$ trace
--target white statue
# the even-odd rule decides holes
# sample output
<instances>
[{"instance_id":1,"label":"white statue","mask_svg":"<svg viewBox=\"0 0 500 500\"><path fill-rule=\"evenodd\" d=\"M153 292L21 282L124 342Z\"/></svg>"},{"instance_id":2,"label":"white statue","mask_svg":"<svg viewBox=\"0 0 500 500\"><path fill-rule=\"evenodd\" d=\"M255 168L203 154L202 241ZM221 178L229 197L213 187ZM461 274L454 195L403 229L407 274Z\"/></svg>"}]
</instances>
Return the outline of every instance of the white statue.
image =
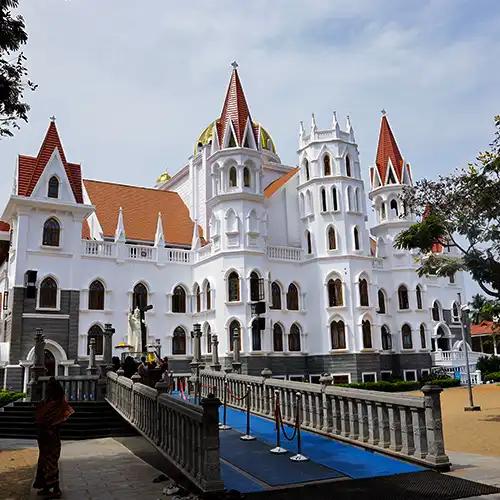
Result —
<instances>
[{"instance_id":1,"label":"white statue","mask_svg":"<svg viewBox=\"0 0 500 500\"><path fill-rule=\"evenodd\" d=\"M131 312L128 313L128 344L133 347L133 352L142 352L141 339L141 323L140 312L139 308L136 308L133 313Z\"/></svg>"}]
</instances>

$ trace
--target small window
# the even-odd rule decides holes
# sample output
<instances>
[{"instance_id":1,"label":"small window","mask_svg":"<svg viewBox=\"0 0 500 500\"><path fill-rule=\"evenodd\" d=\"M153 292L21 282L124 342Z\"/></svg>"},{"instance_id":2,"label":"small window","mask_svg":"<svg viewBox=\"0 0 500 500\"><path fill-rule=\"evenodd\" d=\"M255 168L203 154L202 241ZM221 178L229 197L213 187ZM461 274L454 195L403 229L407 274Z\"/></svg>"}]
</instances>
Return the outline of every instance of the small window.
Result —
<instances>
[{"instance_id":1,"label":"small window","mask_svg":"<svg viewBox=\"0 0 500 500\"><path fill-rule=\"evenodd\" d=\"M273 282L271 285L271 304L270 308L273 309L281 309L281 288L277 282Z\"/></svg>"},{"instance_id":2,"label":"small window","mask_svg":"<svg viewBox=\"0 0 500 500\"><path fill-rule=\"evenodd\" d=\"M306 233L306 240L307 250L307 254L312 254L312 239L310 231L307 230Z\"/></svg>"},{"instance_id":3,"label":"small window","mask_svg":"<svg viewBox=\"0 0 500 500\"><path fill-rule=\"evenodd\" d=\"M413 348L412 335L411 328L408 324L404 324L402 328L402 341L403 349L411 349Z\"/></svg>"},{"instance_id":4,"label":"small window","mask_svg":"<svg viewBox=\"0 0 500 500\"><path fill-rule=\"evenodd\" d=\"M248 167L244 167L243 172L243 177L244 187L250 187L251 185L251 180L250 171Z\"/></svg>"},{"instance_id":5,"label":"small window","mask_svg":"<svg viewBox=\"0 0 500 500\"><path fill-rule=\"evenodd\" d=\"M295 284L291 283L289 286L287 294L287 309L290 310L299 310L299 295L297 286Z\"/></svg>"},{"instance_id":6,"label":"small window","mask_svg":"<svg viewBox=\"0 0 500 500\"><path fill-rule=\"evenodd\" d=\"M208 324L206 328L206 337L207 353L211 353L212 351L212 341L211 328L209 324Z\"/></svg>"},{"instance_id":7,"label":"small window","mask_svg":"<svg viewBox=\"0 0 500 500\"><path fill-rule=\"evenodd\" d=\"M343 321L339 320L340 321L333 321L330 326L330 331L332 350L346 349L345 325Z\"/></svg>"},{"instance_id":8,"label":"small window","mask_svg":"<svg viewBox=\"0 0 500 500\"><path fill-rule=\"evenodd\" d=\"M420 330L419 328L420 334L421 348L424 349L426 349L426 330L424 324L420 325Z\"/></svg>"},{"instance_id":9,"label":"small window","mask_svg":"<svg viewBox=\"0 0 500 500\"><path fill-rule=\"evenodd\" d=\"M362 373L362 382L364 383L375 382L377 381L376 374L377 373Z\"/></svg>"},{"instance_id":10,"label":"small window","mask_svg":"<svg viewBox=\"0 0 500 500\"><path fill-rule=\"evenodd\" d=\"M184 330L180 327L176 327L173 334L172 345L172 355L186 355L186 335Z\"/></svg>"},{"instance_id":11,"label":"small window","mask_svg":"<svg viewBox=\"0 0 500 500\"><path fill-rule=\"evenodd\" d=\"M363 278L363 279L360 280L358 285L359 289L360 306L364 307L368 307L369 306L369 302L368 285L367 280Z\"/></svg>"},{"instance_id":12,"label":"small window","mask_svg":"<svg viewBox=\"0 0 500 500\"><path fill-rule=\"evenodd\" d=\"M404 380L407 381L416 381L417 379L416 370L404 370Z\"/></svg>"},{"instance_id":13,"label":"small window","mask_svg":"<svg viewBox=\"0 0 500 500\"><path fill-rule=\"evenodd\" d=\"M299 328L296 324L293 324L290 329L289 337L288 341L289 345L289 351L294 352L300 351L301 349L300 329Z\"/></svg>"},{"instance_id":14,"label":"small window","mask_svg":"<svg viewBox=\"0 0 500 500\"><path fill-rule=\"evenodd\" d=\"M389 330L387 326L383 325L381 328L381 336L382 348L384 351L388 351L392 350L392 338Z\"/></svg>"},{"instance_id":15,"label":"small window","mask_svg":"<svg viewBox=\"0 0 500 500\"><path fill-rule=\"evenodd\" d=\"M135 284L133 291L133 310L135 311L136 308L143 309L147 306L148 300L148 294L146 286L142 282Z\"/></svg>"},{"instance_id":16,"label":"small window","mask_svg":"<svg viewBox=\"0 0 500 500\"><path fill-rule=\"evenodd\" d=\"M331 250L336 250L337 248L336 235L335 228L331 225L328 230L328 249Z\"/></svg>"},{"instance_id":17,"label":"small window","mask_svg":"<svg viewBox=\"0 0 500 500\"><path fill-rule=\"evenodd\" d=\"M455 273L453 273L449 275L449 283L451 284L455 284Z\"/></svg>"},{"instance_id":18,"label":"small window","mask_svg":"<svg viewBox=\"0 0 500 500\"><path fill-rule=\"evenodd\" d=\"M91 339L95 339L94 350L95 355L103 355L103 332L102 328L98 325L94 325L88 330L87 341L87 355L90 355L90 343Z\"/></svg>"},{"instance_id":19,"label":"small window","mask_svg":"<svg viewBox=\"0 0 500 500\"><path fill-rule=\"evenodd\" d=\"M402 285L398 287L398 291L399 309L401 310L405 310L409 309L409 302L408 291L406 287L407 286Z\"/></svg>"},{"instance_id":20,"label":"small window","mask_svg":"<svg viewBox=\"0 0 500 500\"><path fill-rule=\"evenodd\" d=\"M49 181L48 184L48 192L47 196L50 198L58 198L59 196L59 181L57 177L56 176L52 176Z\"/></svg>"},{"instance_id":21,"label":"small window","mask_svg":"<svg viewBox=\"0 0 500 500\"><path fill-rule=\"evenodd\" d=\"M455 302L453 302L452 307L452 321L456 323L460 322L460 310L458 304Z\"/></svg>"},{"instance_id":22,"label":"small window","mask_svg":"<svg viewBox=\"0 0 500 500\"><path fill-rule=\"evenodd\" d=\"M343 291L341 279L337 278L335 279L330 279L327 285L328 291L329 307L343 306Z\"/></svg>"},{"instance_id":23,"label":"small window","mask_svg":"<svg viewBox=\"0 0 500 500\"><path fill-rule=\"evenodd\" d=\"M239 275L233 270L228 277L228 302L238 302L240 299L240 290Z\"/></svg>"},{"instance_id":24,"label":"small window","mask_svg":"<svg viewBox=\"0 0 500 500\"><path fill-rule=\"evenodd\" d=\"M175 286L172 297L172 312L177 313L186 313L186 292L182 286Z\"/></svg>"},{"instance_id":25,"label":"small window","mask_svg":"<svg viewBox=\"0 0 500 500\"><path fill-rule=\"evenodd\" d=\"M256 272L252 272L250 275L250 300L255 302L261 300L262 300L261 285L263 284L263 280L260 279Z\"/></svg>"},{"instance_id":26,"label":"small window","mask_svg":"<svg viewBox=\"0 0 500 500\"><path fill-rule=\"evenodd\" d=\"M441 319L441 309L440 305L438 301L434 301L432 309L432 317L434 321L440 321Z\"/></svg>"},{"instance_id":27,"label":"small window","mask_svg":"<svg viewBox=\"0 0 500 500\"><path fill-rule=\"evenodd\" d=\"M205 290L205 296L206 306L206 310L211 310L211 288L209 283L207 282Z\"/></svg>"},{"instance_id":28,"label":"small window","mask_svg":"<svg viewBox=\"0 0 500 500\"><path fill-rule=\"evenodd\" d=\"M386 203L384 202L382 202L381 207L381 220L385 220L386 218Z\"/></svg>"},{"instance_id":29,"label":"small window","mask_svg":"<svg viewBox=\"0 0 500 500\"><path fill-rule=\"evenodd\" d=\"M338 210L338 202L337 191L334 185L332 188L332 200L333 210L336 211Z\"/></svg>"},{"instance_id":30,"label":"small window","mask_svg":"<svg viewBox=\"0 0 500 500\"><path fill-rule=\"evenodd\" d=\"M360 243L359 236L359 232L357 227L354 227L353 231L354 245L354 250L360 250Z\"/></svg>"},{"instance_id":31,"label":"small window","mask_svg":"<svg viewBox=\"0 0 500 500\"><path fill-rule=\"evenodd\" d=\"M349 155L346 155L345 161L346 165L346 175L347 177L351 177L351 164Z\"/></svg>"},{"instance_id":32,"label":"small window","mask_svg":"<svg viewBox=\"0 0 500 500\"><path fill-rule=\"evenodd\" d=\"M322 187L321 190L321 208L322 212L326 212L327 210L327 204L326 191L324 187Z\"/></svg>"},{"instance_id":33,"label":"small window","mask_svg":"<svg viewBox=\"0 0 500 500\"><path fill-rule=\"evenodd\" d=\"M229 351L233 351L234 349L234 334L237 333L240 335L239 340L239 350L241 350L241 330L240 323L236 320L234 320L230 323L229 328L229 341L230 345L229 347Z\"/></svg>"},{"instance_id":34,"label":"small window","mask_svg":"<svg viewBox=\"0 0 500 500\"><path fill-rule=\"evenodd\" d=\"M391 211L396 217L399 215L398 210L398 206L397 201L393 199L392 201L391 199L390 206Z\"/></svg>"},{"instance_id":35,"label":"small window","mask_svg":"<svg viewBox=\"0 0 500 500\"><path fill-rule=\"evenodd\" d=\"M43 234L42 245L47 246L58 247L60 243L60 225L58 221L54 218L49 218L44 224L43 230Z\"/></svg>"},{"instance_id":36,"label":"small window","mask_svg":"<svg viewBox=\"0 0 500 500\"><path fill-rule=\"evenodd\" d=\"M333 385L349 384L350 382L350 375L348 374L333 374Z\"/></svg>"},{"instance_id":37,"label":"small window","mask_svg":"<svg viewBox=\"0 0 500 500\"><path fill-rule=\"evenodd\" d=\"M259 320L255 319L252 324L252 351L261 351L262 346L261 345L261 333L259 325Z\"/></svg>"},{"instance_id":38,"label":"small window","mask_svg":"<svg viewBox=\"0 0 500 500\"><path fill-rule=\"evenodd\" d=\"M104 310L104 304L105 292L104 285L98 280L91 282L89 287L88 308L91 310Z\"/></svg>"},{"instance_id":39,"label":"small window","mask_svg":"<svg viewBox=\"0 0 500 500\"><path fill-rule=\"evenodd\" d=\"M194 291L196 306L196 312L201 312L201 292L200 288L196 283Z\"/></svg>"},{"instance_id":40,"label":"small window","mask_svg":"<svg viewBox=\"0 0 500 500\"><path fill-rule=\"evenodd\" d=\"M422 291L420 285L417 285L416 290L416 295L417 309L422 310L423 308L422 295Z\"/></svg>"},{"instance_id":41,"label":"small window","mask_svg":"<svg viewBox=\"0 0 500 500\"><path fill-rule=\"evenodd\" d=\"M283 330L280 324L276 323L275 323L273 327L273 351L278 352L282 352L283 350Z\"/></svg>"},{"instance_id":42,"label":"small window","mask_svg":"<svg viewBox=\"0 0 500 500\"><path fill-rule=\"evenodd\" d=\"M385 294L384 294L383 290L379 290L378 293L378 309L377 313L381 314L385 314L386 312Z\"/></svg>"},{"instance_id":43,"label":"small window","mask_svg":"<svg viewBox=\"0 0 500 500\"><path fill-rule=\"evenodd\" d=\"M381 371L380 374L380 379L383 381L391 381L392 379L392 372L390 371Z\"/></svg>"},{"instance_id":44,"label":"small window","mask_svg":"<svg viewBox=\"0 0 500 500\"><path fill-rule=\"evenodd\" d=\"M42 281L40 285L39 298L39 308L48 308L55 309L57 306L57 297L58 291L57 284L53 278L47 277Z\"/></svg>"},{"instance_id":45,"label":"small window","mask_svg":"<svg viewBox=\"0 0 500 500\"><path fill-rule=\"evenodd\" d=\"M309 163L307 159L305 159L303 165L304 163L304 168L306 180L307 182L310 178Z\"/></svg>"},{"instance_id":46,"label":"small window","mask_svg":"<svg viewBox=\"0 0 500 500\"><path fill-rule=\"evenodd\" d=\"M229 170L229 187L236 187L237 185L237 172L236 167L232 166Z\"/></svg>"},{"instance_id":47,"label":"small window","mask_svg":"<svg viewBox=\"0 0 500 500\"><path fill-rule=\"evenodd\" d=\"M421 379L425 379L425 378L429 377L430 373L430 370L428 369L421 369L420 374L421 372Z\"/></svg>"},{"instance_id":48,"label":"small window","mask_svg":"<svg viewBox=\"0 0 500 500\"><path fill-rule=\"evenodd\" d=\"M324 175L326 176L330 176L331 174L331 162L330 157L329 155L325 155L323 159L324 169Z\"/></svg>"},{"instance_id":49,"label":"small window","mask_svg":"<svg viewBox=\"0 0 500 500\"><path fill-rule=\"evenodd\" d=\"M371 349L372 347L371 322L367 320L363 320L365 321L362 321L362 330L363 348L367 349Z\"/></svg>"}]
</instances>

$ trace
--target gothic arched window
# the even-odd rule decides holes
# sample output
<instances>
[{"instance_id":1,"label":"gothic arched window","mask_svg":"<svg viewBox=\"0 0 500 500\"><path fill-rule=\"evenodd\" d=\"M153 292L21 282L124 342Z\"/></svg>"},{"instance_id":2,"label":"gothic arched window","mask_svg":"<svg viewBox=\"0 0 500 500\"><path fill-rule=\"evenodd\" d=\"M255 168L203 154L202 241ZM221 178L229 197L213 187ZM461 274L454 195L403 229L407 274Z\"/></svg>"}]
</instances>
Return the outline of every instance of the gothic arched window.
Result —
<instances>
[{"instance_id":1,"label":"gothic arched window","mask_svg":"<svg viewBox=\"0 0 500 500\"><path fill-rule=\"evenodd\" d=\"M402 335L402 341L403 349L411 349L413 348L412 335L411 328L408 324L404 324L401 331Z\"/></svg>"},{"instance_id":2,"label":"gothic arched window","mask_svg":"<svg viewBox=\"0 0 500 500\"><path fill-rule=\"evenodd\" d=\"M206 328L206 337L207 353L211 353L212 351L212 341L211 328L209 324L208 324Z\"/></svg>"},{"instance_id":3,"label":"gothic arched window","mask_svg":"<svg viewBox=\"0 0 500 500\"><path fill-rule=\"evenodd\" d=\"M228 302L238 302L240 299L240 288L239 277L238 272L234 271L229 274L227 281L228 281Z\"/></svg>"},{"instance_id":4,"label":"gothic arched window","mask_svg":"<svg viewBox=\"0 0 500 500\"><path fill-rule=\"evenodd\" d=\"M381 336L382 350L387 351L392 349L392 338L389 330L387 326L384 324L381 328Z\"/></svg>"},{"instance_id":5,"label":"gothic arched window","mask_svg":"<svg viewBox=\"0 0 500 500\"><path fill-rule=\"evenodd\" d=\"M426 349L426 332L425 325L423 324L421 324L419 329L420 335L421 348L424 349Z\"/></svg>"},{"instance_id":6,"label":"gothic arched window","mask_svg":"<svg viewBox=\"0 0 500 500\"><path fill-rule=\"evenodd\" d=\"M55 309L57 306L57 299L58 289L56 281L52 277L47 277L41 282L39 292L39 308L48 308Z\"/></svg>"},{"instance_id":7,"label":"gothic arched window","mask_svg":"<svg viewBox=\"0 0 500 500\"><path fill-rule=\"evenodd\" d=\"M273 351L278 352L282 352L283 350L283 330L280 324L279 323L275 323L273 327Z\"/></svg>"},{"instance_id":8,"label":"gothic arched window","mask_svg":"<svg viewBox=\"0 0 500 500\"><path fill-rule=\"evenodd\" d=\"M369 300L368 285L367 280L363 278L364 279L360 279L358 286L359 288L359 292L360 306L363 306L368 307L369 305Z\"/></svg>"},{"instance_id":9,"label":"gothic arched window","mask_svg":"<svg viewBox=\"0 0 500 500\"><path fill-rule=\"evenodd\" d=\"M261 300L261 280L256 272L252 272L250 275L250 300L255 302Z\"/></svg>"},{"instance_id":10,"label":"gothic arched window","mask_svg":"<svg viewBox=\"0 0 500 500\"><path fill-rule=\"evenodd\" d=\"M88 331L87 338L87 355L90 355L90 343L91 339L95 339L94 350L95 355L103 355L103 330L99 325L95 324L95 325L91 326Z\"/></svg>"},{"instance_id":11,"label":"gothic arched window","mask_svg":"<svg viewBox=\"0 0 500 500\"><path fill-rule=\"evenodd\" d=\"M252 351L261 351L261 332L259 327L259 323L258 319L254 319L253 323L252 324Z\"/></svg>"},{"instance_id":12,"label":"gothic arched window","mask_svg":"<svg viewBox=\"0 0 500 500\"><path fill-rule=\"evenodd\" d=\"M172 345L172 355L186 355L186 335L184 329L181 327L176 327L173 334Z\"/></svg>"},{"instance_id":13,"label":"gothic arched window","mask_svg":"<svg viewBox=\"0 0 500 500\"><path fill-rule=\"evenodd\" d=\"M148 298L148 293L146 287L143 283L139 282L134 286L133 293L133 308L134 312L138 306L141 310L147 306Z\"/></svg>"},{"instance_id":14,"label":"gothic arched window","mask_svg":"<svg viewBox=\"0 0 500 500\"><path fill-rule=\"evenodd\" d=\"M322 187L320 192L321 196L321 208L322 212L326 212L327 210L327 202L326 191L324 187Z\"/></svg>"},{"instance_id":15,"label":"gothic arched window","mask_svg":"<svg viewBox=\"0 0 500 500\"><path fill-rule=\"evenodd\" d=\"M172 312L177 313L186 313L186 292L182 286L178 285L174 289L172 297Z\"/></svg>"},{"instance_id":16,"label":"gothic arched window","mask_svg":"<svg viewBox=\"0 0 500 500\"><path fill-rule=\"evenodd\" d=\"M339 320L340 321L333 321L330 326L330 330L332 350L345 349L346 347L345 329L345 325L343 321Z\"/></svg>"},{"instance_id":17,"label":"gothic arched window","mask_svg":"<svg viewBox=\"0 0 500 500\"><path fill-rule=\"evenodd\" d=\"M335 228L331 225L328 230L328 249L330 250L334 250L337 248L336 235Z\"/></svg>"},{"instance_id":18,"label":"gothic arched window","mask_svg":"<svg viewBox=\"0 0 500 500\"><path fill-rule=\"evenodd\" d=\"M303 164L304 166L304 168L306 180L307 182L310 178L309 163L307 159L305 159Z\"/></svg>"},{"instance_id":19,"label":"gothic arched window","mask_svg":"<svg viewBox=\"0 0 500 500\"><path fill-rule=\"evenodd\" d=\"M385 295L383 291L379 289L378 294L378 311L376 311L380 314L385 314L386 312Z\"/></svg>"},{"instance_id":20,"label":"gothic arched window","mask_svg":"<svg viewBox=\"0 0 500 500\"><path fill-rule=\"evenodd\" d=\"M208 281L205 288L205 294L206 310L211 310L211 289L210 284Z\"/></svg>"},{"instance_id":21,"label":"gothic arched window","mask_svg":"<svg viewBox=\"0 0 500 500\"><path fill-rule=\"evenodd\" d=\"M230 323L229 328L229 341L230 345L229 347L229 351L233 351L234 349L234 335L236 331L240 336L239 337L239 349L241 352L241 329L240 324L238 320L234 320Z\"/></svg>"},{"instance_id":22,"label":"gothic arched window","mask_svg":"<svg viewBox=\"0 0 500 500\"><path fill-rule=\"evenodd\" d=\"M52 176L49 180L48 185L48 191L47 196L50 198L58 198L59 196L59 181L57 177L56 176Z\"/></svg>"},{"instance_id":23,"label":"gothic arched window","mask_svg":"<svg viewBox=\"0 0 500 500\"><path fill-rule=\"evenodd\" d=\"M354 248L354 250L360 250L359 229L355 226L353 230Z\"/></svg>"},{"instance_id":24,"label":"gothic arched window","mask_svg":"<svg viewBox=\"0 0 500 500\"><path fill-rule=\"evenodd\" d=\"M307 254L312 254L312 239L310 231L306 230L305 237L306 235L306 246Z\"/></svg>"},{"instance_id":25,"label":"gothic arched window","mask_svg":"<svg viewBox=\"0 0 500 500\"><path fill-rule=\"evenodd\" d=\"M327 176L331 175L331 162L330 157L329 155L325 155L323 159L324 169L324 175Z\"/></svg>"},{"instance_id":26,"label":"gothic arched window","mask_svg":"<svg viewBox=\"0 0 500 500\"><path fill-rule=\"evenodd\" d=\"M401 310L405 310L409 309L409 303L408 290L406 286L404 285L400 285L398 289L398 293L399 309Z\"/></svg>"},{"instance_id":27,"label":"gothic arched window","mask_svg":"<svg viewBox=\"0 0 500 500\"><path fill-rule=\"evenodd\" d=\"M276 282L271 283L271 304L270 308L273 309L281 309L281 289L280 285Z\"/></svg>"},{"instance_id":28,"label":"gothic arched window","mask_svg":"<svg viewBox=\"0 0 500 500\"><path fill-rule=\"evenodd\" d=\"M393 199L390 203L390 208L392 212L393 212L396 217L398 216L398 206L397 201Z\"/></svg>"},{"instance_id":29,"label":"gothic arched window","mask_svg":"<svg viewBox=\"0 0 500 500\"><path fill-rule=\"evenodd\" d=\"M460 310L458 304L455 302L453 302L452 307L452 321L455 322L459 322L460 320Z\"/></svg>"},{"instance_id":30,"label":"gothic arched window","mask_svg":"<svg viewBox=\"0 0 500 500\"><path fill-rule=\"evenodd\" d=\"M43 228L43 235L42 244L45 246L49 246L58 247L60 243L60 224L55 218L51 217L45 221Z\"/></svg>"},{"instance_id":31,"label":"gothic arched window","mask_svg":"<svg viewBox=\"0 0 500 500\"><path fill-rule=\"evenodd\" d=\"M237 185L237 171L235 166L231 166L229 170L229 187L236 187Z\"/></svg>"},{"instance_id":32,"label":"gothic arched window","mask_svg":"<svg viewBox=\"0 0 500 500\"><path fill-rule=\"evenodd\" d=\"M346 165L346 176L351 177L351 164L349 155L346 155L345 161Z\"/></svg>"},{"instance_id":33,"label":"gothic arched window","mask_svg":"<svg viewBox=\"0 0 500 500\"><path fill-rule=\"evenodd\" d=\"M332 200L333 210L336 211L338 210L338 202L337 191L334 185L332 188Z\"/></svg>"},{"instance_id":34,"label":"gothic arched window","mask_svg":"<svg viewBox=\"0 0 500 500\"><path fill-rule=\"evenodd\" d=\"M420 285L417 285L416 290L416 297L417 309L421 310L422 308L423 310L422 294L422 290Z\"/></svg>"},{"instance_id":35,"label":"gothic arched window","mask_svg":"<svg viewBox=\"0 0 500 500\"><path fill-rule=\"evenodd\" d=\"M363 348L368 349L372 349L372 345L371 324L369 320L363 320L362 323L362 330Z\"/></svg>"},{"instance_id":36,"label":"gothic arched window","mask_svg":"<svg viewBox=\"0 0 500 500\"><path fill-rule=\"evenodd\" d=\"M440 321L441 319L441 307L439 302L438 301L434 301L432 308L432 317L434 321Z\"/></svg>"},{"instance_id":37,"label":"gothic arched window","mask_svg":"<svg viewBox=\"0 0 500 500\"><path fill-rule=\"evenodd\" d=\"M297 286L293 283L291 283L288 288L287 297L287 309L290 310L299 310L299 294Z\"/></svg>"},{"instance_id":38,"label":"gothic arched window","mask_svg":"<svg viewBox=\"0 0 500 500\"><path fill-rule=\"evenodd\" d=\"M196 304L196 312L200 312L201 310L201 292L200 288L198 284L195 284L194 291L195 298Z\"/></svg>"},{"instance_id":39,"label":"gothic arched window","mask_svg":"<svg viewBox=\"0 0 500 500\"><path fill-rule=\"evenodd\" d=\"M343 305L342 283L340 279L336 278L337 279L330 279L327 284L328 288L328 292L329 304L330 307L341 306Z\"/></svg>"},{"instance_id":40,"label":"gothic arched window","mask_svg":"<svg viewBox=\"0 0 500 500\"><path fill-rule=\"evenodd\" d=\"M250 187L251 185L251 179L250 170L248 167L244 167L243 172L243 181L244 187Z\"/></svg>"},{"instance_id":41,"label":"gothic arched window","mask_svg":"<svg viewBox=\"0 0 500 500\"><path fill-rule=\"evenodd\" d=\"M104 286L101 281L96 280L91 283L89 287L88 304L88 309L93 310L103 310L104 308L105 291Z\"/></svg>"},{"instance_id":42,"label":"gothic arched window","mask_svg":"<svg viewBox=\"0 0 500 500\"><path fill-rule=\"evenodd\" d=\"M288 345L289 351L293 352L300 351L301 349L300 329L295 323L291 325L288 341Z\"/></svg>"}]
</instances>

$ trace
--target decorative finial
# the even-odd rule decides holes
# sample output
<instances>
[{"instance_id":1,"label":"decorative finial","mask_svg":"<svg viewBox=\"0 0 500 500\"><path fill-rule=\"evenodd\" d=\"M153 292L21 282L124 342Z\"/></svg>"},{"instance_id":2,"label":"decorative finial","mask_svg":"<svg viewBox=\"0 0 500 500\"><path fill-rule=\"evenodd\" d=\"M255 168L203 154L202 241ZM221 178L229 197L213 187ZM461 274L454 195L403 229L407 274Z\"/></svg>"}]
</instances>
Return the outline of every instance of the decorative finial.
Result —
<instances>
[{"instance_id":1,"label":"decorative finial","mask_svg":"<svg viewBox=\"0 0 500 500\"><path fill-rule=\"evenodd\" d=\"M386 111L387 110L383 109L381 111L382 116L385 116L386 115Z\"/></svg>"},{"instance_id":2,"label":"decorative finial","mask_svg":"<svg viewBox=\"0 0 500 500\"><path fill-rule=\"evenodd\" d=\"M234 60L231 64L231 65L235 71L238 67L238 63L235 61Z\"/></svg>"},{"instance_id":3,"label":"decorative finial","mask_svg":"<svg viewBox=\"0 0 500 500\"><path fill-rule=\"evenodd\" d=\"M50 118L51 123L52 122L55 122L56 120L56 118L53 114Z\"/></svg>"}]
</instances>

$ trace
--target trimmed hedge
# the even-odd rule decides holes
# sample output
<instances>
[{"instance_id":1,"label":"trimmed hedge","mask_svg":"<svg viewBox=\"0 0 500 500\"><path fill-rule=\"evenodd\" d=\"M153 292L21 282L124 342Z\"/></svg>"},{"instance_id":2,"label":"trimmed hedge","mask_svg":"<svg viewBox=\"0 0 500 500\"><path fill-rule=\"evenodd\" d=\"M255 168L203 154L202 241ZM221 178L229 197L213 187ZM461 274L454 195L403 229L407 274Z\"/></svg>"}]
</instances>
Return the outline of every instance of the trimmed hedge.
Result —
<instances>
[{"instance_id":1,"label":"trimmed hedge","mask_svg":"<svg viewBox=\"0 0 500 500\"><path fill-rule=\"evenodd\" d=\"M496 372L489 373L485 378L485 381L500 382L500 371Z\"/></svg>"},{"instance_id":2,"label":"trimmed hedge","mask_svg":"<svg viewBox=\"0 0 500 500\"><path fill-rule=\"evenodd\" d=\"M399 380L359 383L343 384L339 384L343 387L345 387L375 391L386 392L402 392L419 390L425 385L436 385L443 388L454 387L461 385L459 380L447 377L449 378L442 378L433 380L417 381L407 381Z\"/></svg>"},{"instance_id":3,"label":"trimmed hedge","mask_svg":"<svg viewBox=\"0 0 500 500\"><path fill-rule=\"evenodd\" d=\"M21 392L17 392L6 390L0 390L0 407L2 407L25 396L25 394Z\"/></svg>"}]
</instances>

